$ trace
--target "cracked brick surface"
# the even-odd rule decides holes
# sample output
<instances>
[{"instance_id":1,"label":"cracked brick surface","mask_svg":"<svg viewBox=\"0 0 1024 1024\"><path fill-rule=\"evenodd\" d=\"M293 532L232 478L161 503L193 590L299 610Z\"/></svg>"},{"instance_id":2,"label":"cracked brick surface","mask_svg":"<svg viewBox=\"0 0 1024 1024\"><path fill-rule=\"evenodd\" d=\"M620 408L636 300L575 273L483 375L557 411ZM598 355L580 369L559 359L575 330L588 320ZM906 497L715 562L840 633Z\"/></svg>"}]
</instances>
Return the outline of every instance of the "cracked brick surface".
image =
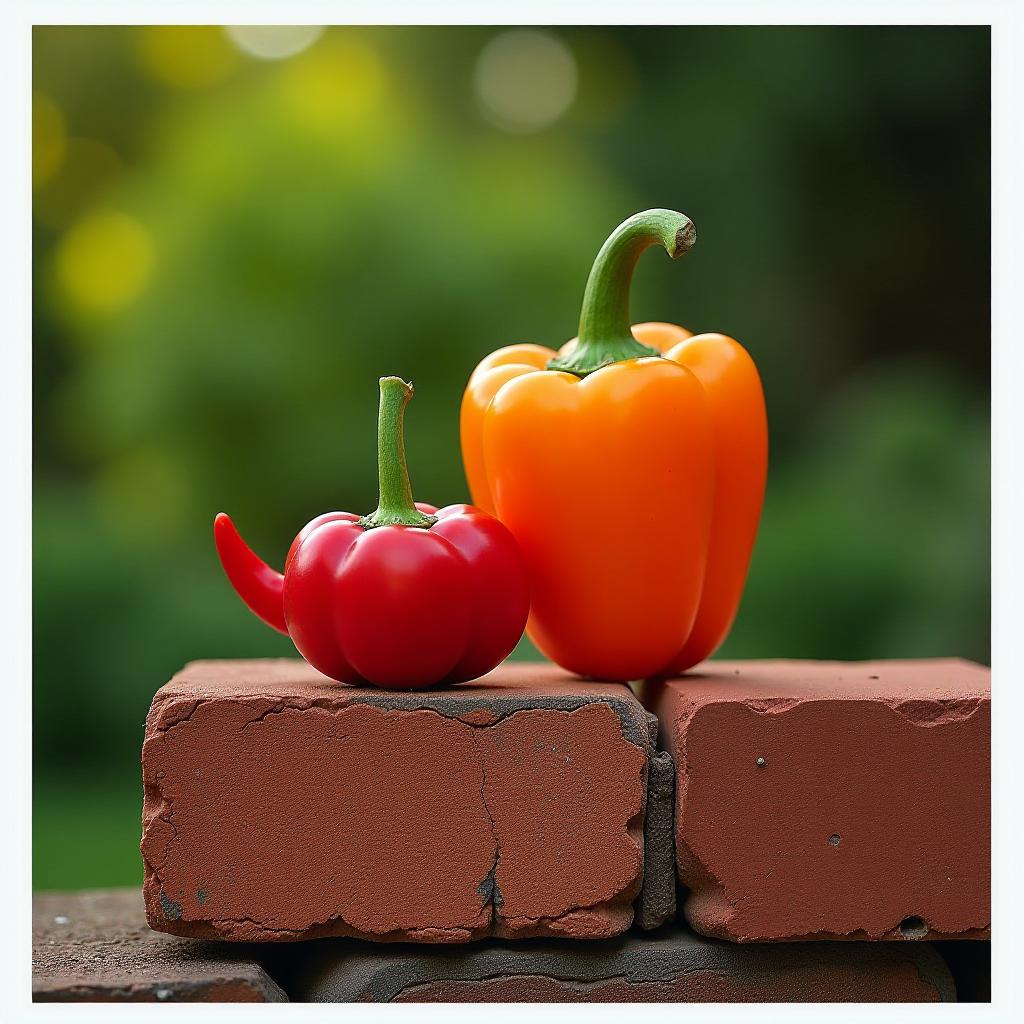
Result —
<instances>
[{"instance_id":1,"label":"cracked brick surface","mask_svg":"<svg viewBox=\"0 0 1024 1024\"><path fill-rule=\"evenodd\" d=\"M33 951L32 988L34 1001L187 1002L282 1002L288 998L254 958L250 950L225 944L177 938L153 932L146 924L142 894L137 887L79 892L35 893L33 900Z\"/></svg>"},{"instance_id":2,"label":"cracked brick surface","mask_svg":"<svg viewBox=\"0 0 1024 1024\"><path fill-rule=\"evenodd\" d=\"M250 941L286 941L326 936L353 936L383 941L459 943L487 936L602 938L627 930L643 877L643 834L651 738L646 713L625 686L583 682L550 666L509 663L474 684L439 691L403 693L339 686L298 660L192 663L156 694L149 714L143 751L145 898L151 926L180 935Z\"/></svg>"},{"instance_id":3,"label":"cracked brick surface","mask_svg":"<svg viewBox=\"0 0 1024 1024\"><path fill-rule=\"evenodd\" d=\"M676 763L676 850L679 879L689 889L684 916L702 934L743 942L781 940L986 938L990 927L990 670L958 659L848 663L787 661L707 663L682 678L644 685L640 696L659 718L663 742Z\"/></svg>"},{"instance_id":4,"label":"cracked brick surface","mask_svg":"<svg viewBox=\"0 0 1024 1024\"><path fill-rule=\"evenodd\" d=\"M504 942L430 950L406 945L377 946L352 940L326 940L303 949L290 968L283 967L285 983L293 1000L315 1002L927 1002L956 1000L955 986L945 962L930 944L828 943L741 945L700 937L682 926L646 935L637 932L593 943L537 942L515 944Z\"/></svg>"}]
</instances>

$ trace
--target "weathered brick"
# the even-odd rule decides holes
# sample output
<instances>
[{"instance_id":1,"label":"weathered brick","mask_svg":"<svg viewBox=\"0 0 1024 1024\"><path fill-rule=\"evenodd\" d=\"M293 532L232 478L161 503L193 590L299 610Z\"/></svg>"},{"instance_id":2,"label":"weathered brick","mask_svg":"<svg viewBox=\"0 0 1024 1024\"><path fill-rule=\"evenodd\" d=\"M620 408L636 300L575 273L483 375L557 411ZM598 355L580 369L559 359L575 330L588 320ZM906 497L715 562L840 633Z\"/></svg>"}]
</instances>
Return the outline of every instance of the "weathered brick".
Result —
<instances>
[{"instance_id":1,"label":"weathered brick","mask_svg":"<svg viewBox=\"0 0 1024 1024\"><path fill-rule=\"evenodd\" d=\"M452 944L491 935L596 938L616 935L629 927L642 882L644 815L652 738L647 714L625 686L583 682L549 666L510 663L475 683L439 691L400 693L336 685L300 661L194 662L157 693L149 715L143 753L145 894L150 925L176 934L252 941L289 940L333 935ZM664 891L664 879L649 882Z\"/></svg>"},{"instance_id":2,"label":"weathered brick","mask_svg":"<svg viewBox=\"0 0 1024 1024\"><path fill-rule=\"evenodd\" d=\"M650 758L648 771L647 804L644 834L644 881L636 907L636 924L643 930L653 930L675 917L677 910L674 843L674 798L675 768L671 756L660 750ZM656 722L653 730L656 735Z\"/></svg>"},{"instance_id":3,"label":"weathered brick","mask_svg":"<svg viewBox=\"0 0 1024 1024\"><path fill-rule=\"evenodd\" d=\"M683 678L645 685L641 695L660 720L662 740L677 764L676 837L679 877L690 891L685 903L685 917L699 933L733 940L983 938L990 932L989 756L990 706L989 670L975 664L951 659L923 661L833 662L712 662Z\"/></svg>"},{"instance_id":4,"label":"weathered brick","mask_svg":"<svg viewBox=\"0 0 1024 1024\"><path fill-rule=\"evenodd\" d=\"M285 977L292 1000L323 1002L907 1002L955 1001L955 990L948 968L932 946L852 942L742 945L699 937L684 927L652 934L637 933L593 943L537 942L437 948L429 951L409 945L382 946L351 940L328 940L303 948Z\"/></svg>"},{"instance_id":5,"label":"weathered brick","mask_svg":"<svg viewBox=\"0 0 1024 1024\"><path fill-rule=\"evenodd\" d=\"M153 932L146 923L142 895L137 888L64 893L36 893L33 902L33 1000L42 1001L281 1002L288 998L247 950L232 945L177 938Z\"/></svg>"}]
</instances>

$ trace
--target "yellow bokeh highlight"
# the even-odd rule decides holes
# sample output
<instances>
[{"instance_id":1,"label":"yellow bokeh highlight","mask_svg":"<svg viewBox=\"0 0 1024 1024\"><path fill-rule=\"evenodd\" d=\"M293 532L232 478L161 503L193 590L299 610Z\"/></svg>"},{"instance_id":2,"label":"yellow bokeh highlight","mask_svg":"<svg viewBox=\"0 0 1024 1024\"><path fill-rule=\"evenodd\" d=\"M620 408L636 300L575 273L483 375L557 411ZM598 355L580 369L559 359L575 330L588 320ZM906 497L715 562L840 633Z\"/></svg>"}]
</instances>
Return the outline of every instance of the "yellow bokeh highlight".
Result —
<instances>
[{"instance_id":1,"label":"yellow bokeh highlight","mask_svg":"<svg viewBox=\"0 0 1024 1024\"><path fill-rule=\"evenodd\" d=\"M218 26L149 25L138 28L137 56L141 67L155 81L168 86L184 89L197 89L212 86L226 79L239 64L239 56Z\"/></svg>"},{"instance_id":2,"label":"yellow bokeh highlight","mask_svg":"<svg viewBox=\"0 0 1024 1024\"><path fill-rule=\"evenodd\" d=\"M59 108L51 98L36 90L33 94L32 115L32 179L34 188L38 188L51 180L60 168L63 161L67 143L64 117Z\"/></svg>"},{"instance_id":3,"label":"yellow bokeh highlight","mask_svg":"<svg viewBox=\"0 0 1024 1024\"><path fill-rule=\"evenodd\" d=\"M386 73L377 52L365 42L351 35L337 33L326 38L317 46L283 65L280 72L280 81L283 98L296 121L316 132L329 133L370 118L379 107L386 85Z\"/></svg>"},{"instance_id":4,"label":"yellow bokeh highlight","mask_svg":"<svg viewBox=\"0 0 1024 1024\"><path fill-rule=\"evenodd\" d=\"M78 222L63 237L56 251L55 266L57 281L68 299L83 312L94 314L112 313L130 303L142 290L149 278L153 262L153 246L149 233L137 220L117 210L92 213Z\"/></svg>"}]
</instances>

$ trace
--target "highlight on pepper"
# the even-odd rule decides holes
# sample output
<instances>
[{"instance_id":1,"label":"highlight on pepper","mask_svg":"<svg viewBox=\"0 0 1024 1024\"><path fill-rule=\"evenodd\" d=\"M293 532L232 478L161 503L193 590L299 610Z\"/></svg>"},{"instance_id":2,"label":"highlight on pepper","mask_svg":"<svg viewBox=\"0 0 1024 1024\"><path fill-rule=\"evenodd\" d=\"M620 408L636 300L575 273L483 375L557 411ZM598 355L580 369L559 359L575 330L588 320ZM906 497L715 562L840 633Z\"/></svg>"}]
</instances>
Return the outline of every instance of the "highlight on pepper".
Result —
<instances>
[{"instance_id":1,"label":"highlight on pepper","mask_svg":"<svg viewBox=\"0 0 1024 1024\"><path fill-rule=\"evenodd\" d=\"M379 505L373 513L362 517L348 512L329 512L315 518L298 533L288 553L283 574L272 569L249 548L226 513L219 513L213 526L217 550L228 580L251 611L267 624L290 637L301 655L322 673L344 683L368 683L383 687L416 689L473 679L491 670L511 652L522 635L530 605L525 562L513 536L496 518L472 506L456 503L440 509L414 501L404 447L404 413L414 388L399 377L382 377L380 383L378 434Z\"/></svg>"},{"instance_id":2,"label":"highlight on pepper","mask_svg":"<svg viewBox=\"0 0 1024 1024\"><path fill-rule=\"evenodd\" d=\"M727 636L742 595L762 507L767 467L767 420L761 382L753 360L737 340L719 333L696 334L668 322L631 325L628 300L634 270L641 253L658 244L675 260L693 247L697 233L688 216L657 208L634 215L617 227L598 252L584 292L578 335L559 350L523 343L499 349L482 360L470 377L461 408L461 441L465 470L474 502L501 520L518 540L529 570L532 603L527 633L542 653L569 671L610 680L631 680L682 672L711 655Z\"/></svg>"}]
</instances>

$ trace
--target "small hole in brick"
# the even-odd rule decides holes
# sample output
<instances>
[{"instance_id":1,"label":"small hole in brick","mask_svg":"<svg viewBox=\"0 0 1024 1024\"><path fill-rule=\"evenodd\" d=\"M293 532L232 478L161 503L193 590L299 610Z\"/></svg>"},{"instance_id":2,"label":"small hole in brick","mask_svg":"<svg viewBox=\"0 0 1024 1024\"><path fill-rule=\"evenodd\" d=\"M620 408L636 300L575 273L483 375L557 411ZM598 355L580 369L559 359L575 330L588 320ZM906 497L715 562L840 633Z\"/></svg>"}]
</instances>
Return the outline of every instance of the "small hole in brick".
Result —
<instances>
[{"instance_id":1,"label":"small hole in brick","mask_svg":"<svg viewBox=\"0 0 1024 1024\"><path fill-rule=\"evenodd\" d=\"M915 916L909 916L902 921L899 926L899 931L903 937L913 939L923 938L928 932L929 928L922 918Z\"/></svg>"},{"instance_id":2,"label":"small hole in brick","mask_svg":"<svg viewBox=\"0 0 1024 1024\"><path fill-rule=\"evenodd\" d=\"M833 846L838 846L842 842L840 834L831 834L828 839L828 843Z\"/></svg>"}]
</instances>

